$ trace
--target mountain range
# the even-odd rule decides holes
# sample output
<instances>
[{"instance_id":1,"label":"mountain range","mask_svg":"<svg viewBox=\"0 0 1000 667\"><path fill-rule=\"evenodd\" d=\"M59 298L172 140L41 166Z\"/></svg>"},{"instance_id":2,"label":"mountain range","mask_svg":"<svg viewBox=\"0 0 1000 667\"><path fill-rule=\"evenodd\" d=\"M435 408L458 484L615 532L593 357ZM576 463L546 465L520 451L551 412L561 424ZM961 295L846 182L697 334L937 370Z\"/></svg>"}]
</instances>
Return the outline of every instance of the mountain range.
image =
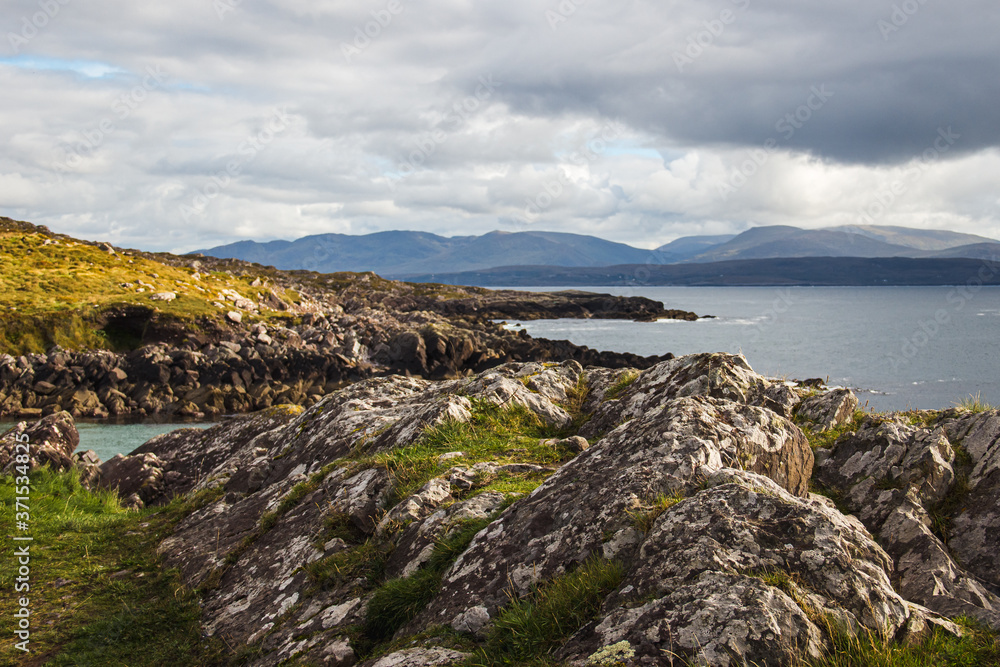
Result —
<instances>
[{"instance_id":1,"label":"mountain range","mask_svg":"<svg viewBox=\"0 0 1000 667\"><path fill-rule=\"evenodd\" d=\"M215 257L239 259L290 270L303 269L325 272L350 271L373 271L385 277L400 278L481 271L498 267L537 266L588 268L627 265L711 263L724 261L815 257L904 258L955 258L988 259L1000 256L1000 242L985 237L942 230L925 230L900 227L855 225L808 230L790 226L757 226L737 235L693 236L679 238L652 251L585 235L541 231L511 232L494 231L480 236L445 237L417 231L389 231L363 235L324 234L305 237L292 241L242 241L195 252Z\"/></svg>"}]
</instances>

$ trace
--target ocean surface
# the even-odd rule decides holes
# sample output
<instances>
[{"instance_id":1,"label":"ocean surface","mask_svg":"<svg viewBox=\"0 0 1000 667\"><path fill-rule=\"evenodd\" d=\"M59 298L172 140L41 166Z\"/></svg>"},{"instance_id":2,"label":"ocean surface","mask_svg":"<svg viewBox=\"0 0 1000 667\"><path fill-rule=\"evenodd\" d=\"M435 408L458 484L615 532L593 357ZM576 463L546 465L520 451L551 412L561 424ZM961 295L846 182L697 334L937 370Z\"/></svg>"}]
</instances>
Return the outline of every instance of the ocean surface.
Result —
<instances>
[{"instance_id":1,"label":"ocean surface","mask_svg":"<svg viewBox=\"0 0 1000 667\"><path fill-rule=\"evenodd\" d=\"M196 423L124 424L110 424L81 422L77 421L77 426L80 436L80 443L76 451L81 452L91 449L95 450L103 462L119 453L127 454L155 436L182 428L208 428L213 423ZM0 422L0 434L15 426L16 422Z\"/></svg>"},{"instance_id":2,"label":"ocean surface","mask_svg":"<svg viewBox=\"0 0 1000 667\"><path fill-rule=\"evenodd\" d=\"M579 289L626 296L643 296L663 302L667 308L677 308L715 317L694 322L664 321L649 323L608 320L549 320L510 323L511 327L523 326L532 336L567 340L594 348L646 355L672 353L676 355L710 351L743 353L753 368L762 374L793 379L822 378L830 384L854 388L862 404L880 411L947 408L975 394L991 404L1000 405L1000 287L785 287L596 287ZM537 291L556 291L561 288L516 288Z\"/></svg>"}]
</instances>

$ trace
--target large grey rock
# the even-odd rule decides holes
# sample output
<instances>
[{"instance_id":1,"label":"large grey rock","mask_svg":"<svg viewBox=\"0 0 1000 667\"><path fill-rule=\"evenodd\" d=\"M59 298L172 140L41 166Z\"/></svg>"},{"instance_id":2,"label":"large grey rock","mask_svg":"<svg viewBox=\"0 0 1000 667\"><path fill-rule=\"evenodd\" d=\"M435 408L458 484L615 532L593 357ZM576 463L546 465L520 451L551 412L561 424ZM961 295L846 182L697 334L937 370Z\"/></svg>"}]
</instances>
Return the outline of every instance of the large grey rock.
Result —
<instances>
[{"instance_id":1,"label":"large grey rock","mask_svg":"<svg viewBox=\"0 0 1000 667\"><path fill-rule=\"evenodd\" d=\"M803 399L795 410L795 414L799 417L816 424L817 430L827 430L846 423L851 419L858 406L857 396L849 389L841 388L831 390Z\"/></svg>"},{"instance_id":2,"label":"large grey rock","mask_svg":"<svg viewBox=\"0 0 1000 667\"><path fill-rule=\"evenodd\" d=\"M971 459L973 467L968 480L968 490L958 514L952 518L951 537L948 546L966 568L991 586L996 591L1000 591L1000 506L1000 411L994 410L965 418L968 423L965 435L958 441ZM994 608L1000 616L1000 604ZM1000 628L1000 622L994 626Z\"/></svg>"},{"instance_id":3,"label":"large grey rock","mask_svg":"<svg viewBox=\"0 0 1000 667\"><path fill-rule=\"evenodd\" d=\"M638 379L623 390L615 399L606 401L599 406L591 419L582 428L580 434L588 439L606 433L625 420L632 419L679 398L690 396L706 396L769 408L786 417L791 417L793 408L799 400L796 394L782 382L772 381L754 372L743 356L718 353L689 355L664 362L642 372Z\"/></svg>"},{"instance_id":4,"label":"large grey rock","mask_svg":"<svg viewBox=\"0 0 1000 667\"><path fill-rule=\"evenodd\" d=\"M634 530L630 511L663 495L692 494L703 480L724 467L739 467L769 475L796 494L805 495L812 465L812 453L799 428L769 410L716 398L690 397L676 400L621 425L596 444L563 466L527 498L515 504L477 537L444 578L442 590L422 617L424 625L449 622L472 606L485 606L493 615L511 595L524 595L534 583L559 575L595 554L604 553L603 544L623 537Z\"/></svg>"},{"instance_id":5,"label":"large grey rock","mask_svg":"<svg viewBox=\"0 0 1000 667\"><path fill-rule=\"evenodd\" d=\"M974 424L953 422L929 428L914 425L901 418L869 417L856 432L840 439L830 451L821 451L822 463L817 467L816 478L821 485L835 492L844 506L859 517L895 559L900 592L908 599L946 616L969 615L1000 629L1000 598L988 587L997 585L996 549L1000 546L991 527L1000 527L1000 514L997 507L998 478L990 479L971 473L968 490L958 487L957 454L946 433L968 440L983 462L997 448L995 437L991 444L986 443L992 433L989 415L971 420ZM955 493L967 495L957 516L949 517L939 515ZM933 531L936 513L938 526L950 523L948 545Z\"/></svg>"},{"instance_id":6,"label":"large grey rock","mask_svg":"<svg viewBox=\"0 0 1000 667\"><path fill-rule=\"evenodd\" d=\"M75 466L72 456L79 443L79 435L71 415L66 412L58 412L34 422L19 422L0 437L0 471L10 475L16 466L27 465L30 470L46 464L54 470L67 470ZM24 454L24 445L27 445L28 454ZM25 455L27 459L18 459Z\"/></svg>"},{"instance_id":7,"label":"large grey rock","mask_svg":"<svg viewBox=\"0 0 1000 667\"><path fill-rule=\"evenodd\" d=\"M364 663L365 667L442 667L459 663L470 657L469 654L449 649L436 647L432 648L418 648L406 649L392 653L375 660Z\"/></svg>"}]
</instances>

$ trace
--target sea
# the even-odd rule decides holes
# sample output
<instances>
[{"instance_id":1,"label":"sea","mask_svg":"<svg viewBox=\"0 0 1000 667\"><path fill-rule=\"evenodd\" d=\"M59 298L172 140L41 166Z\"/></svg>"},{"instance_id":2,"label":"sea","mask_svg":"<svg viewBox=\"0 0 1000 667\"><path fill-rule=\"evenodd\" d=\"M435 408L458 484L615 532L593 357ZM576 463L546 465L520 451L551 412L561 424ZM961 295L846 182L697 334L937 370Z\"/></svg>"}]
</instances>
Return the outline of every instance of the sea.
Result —
<instances>
[{"instance_id":1,"label":"sea","mask_svg":"<svg viewBox=\"0 0 1000 667\"><path fill-rule=\"evenodd\" d=\"M695 322L668 320L647 323L615 320L566 320L508 321L509 328L524 328L534 337L566 340L593 348L646 355L672 353L676 355L713 351L743 354L754 369L764 375L788 379L822 378L829 385L853 388L863 406L880 411L947 408L972 397L1000 406L1000 287L965 286L953 287L593 287L575 288L624 296L644 296L664 303L665 307L691 311L705 317ZM518 288L531 291L558 291L553 287Z\"/></svg>"},{"instance_id":2,"label":"sea","mask_svg":"<svg viewBox=\"0 0 1000 667\"><path fill-rule=\"evenodd\" d=\"M828 385L850 387L858 394L862 406L879 411L949 408L971 397L1000 406L1000 287L624 287L573 288L624 296L644 296L664 303L665 307L692 311L703 317L696 321L663 320L655 322L563 319L507 322L509 329L526 329L531 336L566 340L597 349L651 355L715 352L742 353L757 373L792 380L822 378ZM80 422L81 451L93 448L103 460L131 451L154 436L180 428L207 428L208 423L114 424ZM554 287L518 288L529 291L559 291ZM14 425L0 422L0 434Z\"/></svg>"},{"instance_id":3,"label":"sea","mask_svg":"<svg viewBox=\"0 0 1000 667\"><path fill-rule=\"evenodd\" d=\"M109 423L78 421L76 425L80 436L80 443L76 451L81 452L91 449L97 453L101 461L105 461L120 453L127 454L155 436L183 428L195 428L204 429L214 424L205 422L108 424ZM16 422L0 422L0 434L15 426Z\"/></svg>"}]
</instances>

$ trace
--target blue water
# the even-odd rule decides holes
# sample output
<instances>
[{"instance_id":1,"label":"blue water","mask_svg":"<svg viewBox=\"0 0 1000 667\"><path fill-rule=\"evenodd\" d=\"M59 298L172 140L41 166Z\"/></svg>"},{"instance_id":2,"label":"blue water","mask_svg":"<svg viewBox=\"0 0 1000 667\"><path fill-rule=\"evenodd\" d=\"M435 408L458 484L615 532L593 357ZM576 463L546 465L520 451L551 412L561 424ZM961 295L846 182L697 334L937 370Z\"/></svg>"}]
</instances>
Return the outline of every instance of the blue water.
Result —
<instances>
[{"instance_id":1,"label":"blue water","mask_svg":"<svg viewBox=\"0 0 1000 667\"><path fill-rule=\"evenodd\" d=\"M76 451L81 452L91 449L95 450L101 459L105 461L119 453L127 454L155 436L181 428L206 428L213 425L209 423L157 424L112 424L77 422L77 426L80 436L80 444ZM1 422L0 433L6 432L10 428L14 426L15 422Z\"/></svg>"},{"instance_id":2,"label":"blue water","mask_svg":"<svg viewBox=\"0 0 1000 667\"><path fill-rule=\"evenodd\" d=\"M821 377L833 385L853 387L862 401L877 410L942 409L975 394L993 404L1000 404L1000 287L967 288L939 287L808 288L708 287L593 287L586 290L628 296L644 296L663 302L667 308L678 308L716 317L695 322L669 321L647 323L607 320L550 320L519 323L533 336L567 340L593 348L650 355L671 352L677 355L707 351L742 352L756 371L767 375L799 379ZM517 288L552 292L558 288Z\"/></svg>"}]
</instances>

